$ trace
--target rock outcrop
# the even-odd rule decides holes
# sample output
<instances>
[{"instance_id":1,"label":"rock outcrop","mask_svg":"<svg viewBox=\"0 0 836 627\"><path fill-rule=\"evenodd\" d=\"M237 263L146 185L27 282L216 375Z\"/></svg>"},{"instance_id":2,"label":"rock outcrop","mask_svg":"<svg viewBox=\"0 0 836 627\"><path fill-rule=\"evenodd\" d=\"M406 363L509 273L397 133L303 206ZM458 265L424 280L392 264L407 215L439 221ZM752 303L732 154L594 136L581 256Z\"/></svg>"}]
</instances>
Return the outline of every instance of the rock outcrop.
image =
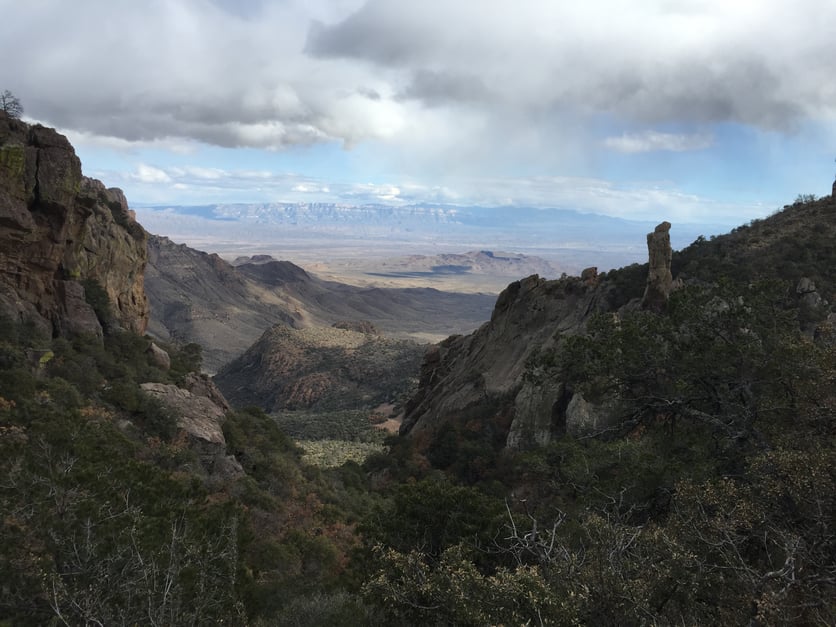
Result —
<instances>
[{"instance_id":1,"label":"rock outcrop","mask_svg":"<svg viewBox=\"0 0 836 627\"><path fill-rule=\"evenodd\" d=\"M477 419L489 425L491 430L507 434L506 447L521 448L546 444L554 434L565 430L565 409L569 394L560 382L540 381L525 376L530 358L539 351L549 350L565 335L579 332L593 313L611 310L611 286L596 283L592 284L575 277L549 281L534 275L509 285L498 298L491 320L470 336L452 336L426 353L418 393L409 401L401 428L401 434L432 436L445 422Z\"/></svg>"},{"instance_id":2,"label":"rock outcrop","mask_svg":"<svg viewBox=\"0 0 836 627\"><path fill-rule=\"evenodd\" d=\"M489 431L494 442L503 441L509 449L523 449L545 445L555 436L564 433L583 435L604 432L620 421L618 399L604 398L588 401L536 364L538 355L547 355L559 350L565 337L584 332L589 318L598 313L634 310L641 305L658 311L664 308L673 285L671 270L670 222L663 222L647 237L650 262L644 298L640 301L638 292L625 299L618 282L598 273L596 268L584 269L582 276L547 281L535 275L510 284L499 296L490 321L469 336L453 336L429 350L425 356L417 394L407 404L400 434L418 437L421 442L432 442L434 435L448 422L464 426L478 421L483 431Z\"/></svg>"},{"instance_id":3,"label":"rock outcrop","mask_svg":"<svg viewBox=\"0 0 836 627\"><path fill-rule=\"evenodd\" d=\"M108 189L100 182L83 176L80 162L68 140L54 130L38 125L32 126L0 113L0 241L4 242L0 255L0 313L18 320L28 320L50 334L101 333L101 325L116 325L142 333L148 325L149 309L143 283L143 275L146 262L146 232L135 222L120 189ZM93 308L84 289L92 284L103 288L113 307Z\"/></svg>"},{"instance_id":4,"label":"rock outcrop","mask_svg":"<svg viewBox=\"0 0 836 627\"><path fill-rule=\"evenodd\" d=\"M226 414L230 408L222 394L207 376L193 373L187 376L183 388L172 384L152 383L141 384L143 391L157 399L177 417L177 426L187 434L191 448L197 452L202 466L213 476L224 480L233 479L243 475L243 468L234 457L226 453L226 443L222 427Z\"/></svg>"},{"instance_id":5,"label":"rock outcrop","mask_svg":"<svg viewBox=\"0 0 836 627\"><path fill-rule=\"evenodd\" d=\"M673 284L671 269L672 251L669 232L671 224L666 221L658 225L653 232L647 235L647 244L649 256L649 265L646 289L642 301L642 308L657 311L663 310L668 300Z\"/></svg>"}]
</instances>

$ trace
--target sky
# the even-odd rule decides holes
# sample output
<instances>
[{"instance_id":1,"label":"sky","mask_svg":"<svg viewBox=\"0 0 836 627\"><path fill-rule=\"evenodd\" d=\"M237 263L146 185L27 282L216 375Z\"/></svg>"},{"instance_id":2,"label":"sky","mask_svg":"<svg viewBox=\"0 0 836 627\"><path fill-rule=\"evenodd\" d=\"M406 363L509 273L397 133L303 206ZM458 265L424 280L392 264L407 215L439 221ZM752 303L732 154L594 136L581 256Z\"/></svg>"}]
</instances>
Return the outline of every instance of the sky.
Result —
<instances>
[{"instance_id":1,"label":"sky","mask_svg":"<svg viewBox=\"0 0 836 627\"><path fill-rule=\"evenodd\" d=\"M442 203L459 205L561 207L627 218L735 225L767 215L803 194L829 195L836 163L836 0L297 0L0 0L0 89L10 89L25 107L24 119L57 128L73 142L86 174L123 189L132 205L195 205L238 202Z\"/></svg>"}]
</instances>

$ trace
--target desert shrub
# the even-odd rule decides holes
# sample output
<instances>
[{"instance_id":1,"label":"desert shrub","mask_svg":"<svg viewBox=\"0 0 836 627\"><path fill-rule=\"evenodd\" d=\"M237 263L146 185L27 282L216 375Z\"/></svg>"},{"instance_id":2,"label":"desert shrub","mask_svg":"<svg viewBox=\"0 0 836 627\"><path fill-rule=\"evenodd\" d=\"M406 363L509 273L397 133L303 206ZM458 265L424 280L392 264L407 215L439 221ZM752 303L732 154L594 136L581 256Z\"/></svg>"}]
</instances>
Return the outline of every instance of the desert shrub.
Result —
<instances>
[{"instance_id":1,"label":"desert shrub","mask_svg":"<svg viewBox=\"0 0 836 627\"><path fill-rule=\"evenodd\" d=\"M366 606L359 596L342 591L328 593L322 592L311 595L302 595L294 597L281 611L276 618L277 623L291 627L307 627L313 625L325 627L342 627L346 625L372 625L383 624L383 617L375 614L370 607Z\"/></svg>"},{"instance_id":2,"label":"desert shrub","mask_svg":"<svg viewBox=\"0 0 836 627\"><path fill-rule=\"evenodd\" d=\"M174 347L167 345L162 347L169 353L170 359L170 376L175 381L180 381L186 375L192 372L201 372L202 364L202 347L196 343L189 343L179 347Z\"/></svg>"},{"instance_id":3,"label":"desert shrub","mask_svg":"<svg viewBox=\"0 0 836 627\"><path fill-rule=\"evenodd\" d=\"M387 502L369 515L360 528L369 545L377 544L405 552L419 548L429 556L439 557L446 548L464 542L473 547L490 543L502 510L501 504L474 488L453 485L444 479L425 479L414 483L398 485L393 490Z\"/></svg>"},{"instance_id":4,"label":"desert shrub","mask_svg":"<svg viewBox=\"0 0 836 627\"><path fill-rule=\"evenodd\" d=\"M308 440L296 442L305 452L303 459L305 463L314 465L323 468L331 468L343 465L348 462L362 463L366 458L375 453L381 453L385 451L382 444L351 442L343 440Z\"/></svg>"},{"instance_id":5,"label":"desert shrub","mask_svg":"<svg viewBox=\"0 0 836 627\"><path fill-rule=\"evenodd\" d=\"M89 278L81 281L84 291L85 299L95 313L99 321L103 328L107 328L113 318L113 308L109 297L105 289L96 279Z\"/></svg>"}]
</instances>

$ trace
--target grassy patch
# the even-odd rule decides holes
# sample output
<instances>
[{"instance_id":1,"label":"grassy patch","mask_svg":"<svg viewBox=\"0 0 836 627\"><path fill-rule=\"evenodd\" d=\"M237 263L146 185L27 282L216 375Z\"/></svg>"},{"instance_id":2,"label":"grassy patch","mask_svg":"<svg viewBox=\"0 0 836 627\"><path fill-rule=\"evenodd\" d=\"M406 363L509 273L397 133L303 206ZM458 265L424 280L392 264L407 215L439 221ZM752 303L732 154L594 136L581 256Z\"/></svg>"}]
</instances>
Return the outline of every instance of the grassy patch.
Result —
<instances>
[{"instance_id":1,"label":"grassy patch","mask_svg":"<svg viewBox=\"0 0 836 627\"><path fill-rule=\"evenodd\" d=\"M361 463L372 454L385 452L385 446L377 443L363 442L356 442L341 440L308 440L296 442L305 452L303 456L303 462L323 468L329 468L338 467L350 461Z\"/></svg>"},{"instance_id":2,"label":"grassy patch","mask_svg":"<svg viewBox=\"0 0 836 627\"><path fill-rule=\"evenodd\" d=\"M369 419L371 412L367 410L338 410L321 412L303 411L284 411L273 415L276 422L282 431L296 440L338 440L381 444L386 434L373 426Z\"/></svg>"}]
</instances>

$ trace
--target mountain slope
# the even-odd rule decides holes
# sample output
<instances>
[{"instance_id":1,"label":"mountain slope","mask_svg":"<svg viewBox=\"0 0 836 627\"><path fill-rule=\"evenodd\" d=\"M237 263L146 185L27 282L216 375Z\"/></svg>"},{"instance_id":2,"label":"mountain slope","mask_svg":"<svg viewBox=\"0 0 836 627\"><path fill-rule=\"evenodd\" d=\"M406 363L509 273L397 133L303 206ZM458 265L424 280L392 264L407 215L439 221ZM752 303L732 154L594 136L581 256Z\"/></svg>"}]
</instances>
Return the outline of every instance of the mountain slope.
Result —
<instances>
[{"instance_id":1,"label":"mountain slope","mask_svg":"<svg viewBox=\"0 0 836 627\"><path fill-rule=\"evenodd\" d=\"M449 293L431 289L399 289L363 288L318 279L291 263L261 256L232 266L216 255L207 254L158 236L150 236L146 284L152 311L150 330L155 336L180 342L197 342L205 348L205 367L213 372L248 348L268 329L278 322L295 328L330 327L333 323L346 320L368 320L387 335L420 339L440 337L473 329L487 318L494 299L491 295Z\"/></svg>"},{"instance_id":2,"label":"mountain slope","mask_svg":"<svg viewBox=\"0 0 836 627\"><path fill-rule=\"evenodd\" d=\"M296 321L286 305L278 299L268 298L264 291L216 255L212 255L173 243L167 238L151 235L148 244L149 259L145 282L152 312L149 331L161 339L184 343L195 342L203 346L204 366L212 372L238 354L258 338L265 329L280 321L293 325Z\"/></svg>"},{"instance_id":3,"label":"mountain slope","mask_svg":"<svg viewBox=\"0 0 836 627\"><path fill-rule=\"evenodd\" d=\"M347 329L318 327L299 330L276 324L242 355L225 366L215 377L215 382L231 403L241 406L254 404L269 412L302 409L321 411L344 409L369 408L398 399L410 389L412 380L418 371L424 348L410 341L389 339L373 333L364 333Z\"/></svg>"},{"instance_id":4,"label":"mountain slope","mask_svg":"<svg viewBox=\"0 0 836 627\"><path fill-rule=\"evenodd\" d=\"M429 441L446 425L463 423L472 415L495 431L493 438L512 448L545 444L569 427L592 424L601 417L595 407L581 403L561 381L541 374L532 359L551 353L567 337L584 330L588 320L596 312L616 312L638 307L648 276L647 264L627 267L584 281L575 277L549 282L535 276L511 284L499 297L489 322L469 336L449 338L426 357L418 393L409 403L401 432ZM673 256L671 267L679 283L712 283L725 278L744 283L763 278L780 279L804 326L811 334L830 313L836 287L836 254L831 242L836 241L836 203L831 196L817 201L792 205L769 218L739 228L726 235L700 240Z\"/></svg>"}]
</instances>

